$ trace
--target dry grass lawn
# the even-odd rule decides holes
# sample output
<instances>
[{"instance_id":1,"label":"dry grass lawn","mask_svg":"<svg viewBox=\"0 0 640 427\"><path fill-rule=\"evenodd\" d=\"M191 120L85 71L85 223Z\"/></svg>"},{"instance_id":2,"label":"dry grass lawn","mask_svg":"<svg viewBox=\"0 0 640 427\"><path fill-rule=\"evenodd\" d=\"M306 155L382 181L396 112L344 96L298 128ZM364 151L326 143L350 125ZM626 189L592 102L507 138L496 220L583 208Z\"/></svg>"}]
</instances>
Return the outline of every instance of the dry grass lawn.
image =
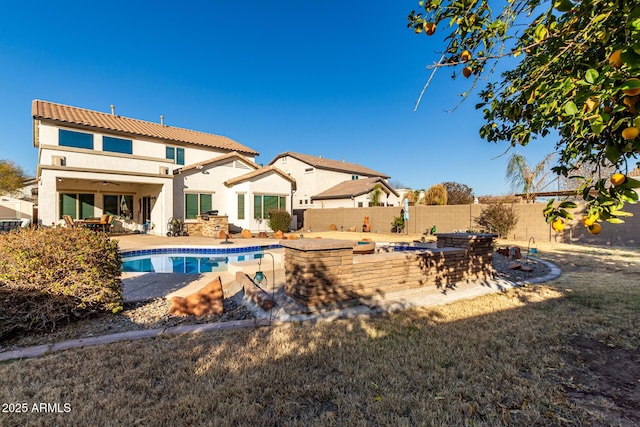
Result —
<instances>
[{"instance_id":1,"label":"dry grass lawn","mask_svg":"<svg viewBox=\"0 0 640 427\"><path fill-rule=\"evenodd\" d=\"M71 350L39 358L0 364L0 401L4 403L27 403L28 413L1 413L0 425L242 425L367 426L452 425L450 426L640 425L640 250L597 248L538 243L539 256L559 264L564 275L552 282L434 308L406 311L375 318L359 318L326 323L289 324L276 327L179 336ZM32 413L33 403L70 404L69 413Z\"/></svg>"}]
</instances>

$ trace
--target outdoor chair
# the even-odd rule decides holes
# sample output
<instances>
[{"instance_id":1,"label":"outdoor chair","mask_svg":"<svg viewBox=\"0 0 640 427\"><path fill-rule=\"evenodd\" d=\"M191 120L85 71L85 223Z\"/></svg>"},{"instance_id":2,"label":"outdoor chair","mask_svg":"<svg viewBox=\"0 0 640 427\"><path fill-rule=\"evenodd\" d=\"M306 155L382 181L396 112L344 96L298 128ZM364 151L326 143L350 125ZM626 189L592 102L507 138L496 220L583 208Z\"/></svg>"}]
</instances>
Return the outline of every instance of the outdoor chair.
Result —
<instances>
[{"instance_id":1,"label":"outdoor chair","mask_svg":"<svg viewBox=\"0 0 640 427\"><path fill-rule=\"evenodd\" d=\"M103 226L102 224L103 230L103 232L110 232L113 225L115 221L115 216L113 215L109 215L106 220L105 224Z\"/></svg>"},{"instance_id":2,"label":"outdoor chair","mask_svg":"<svg viewBox=\"0 0 640 427\"><path fill-rule=\"evenodd\" d=\"M67 227L70 228L75 228L76 226L76 225L74 221L70 215L63 215L63 218Z\"/></svg>"}]
</instances>

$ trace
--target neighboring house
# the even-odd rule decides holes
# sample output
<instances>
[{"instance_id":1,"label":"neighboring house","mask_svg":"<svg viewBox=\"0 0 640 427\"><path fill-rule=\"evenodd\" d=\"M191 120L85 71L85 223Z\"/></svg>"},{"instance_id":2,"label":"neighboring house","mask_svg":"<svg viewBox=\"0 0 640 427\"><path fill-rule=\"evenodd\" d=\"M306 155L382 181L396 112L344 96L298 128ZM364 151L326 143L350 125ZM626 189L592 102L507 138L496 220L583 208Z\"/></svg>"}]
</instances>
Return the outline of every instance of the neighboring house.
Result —
<instances>
[{"instance_id":1,"label":"neighboring house","mask_svg":"<svg viewBox=\"0 0 640 427\"><path fill-rule=\"evenodd\" d=\"M0 196L0 220L5 219L10 219L14 220L19 219L23 220L25 226L29 224L33 219L34 203L28 200L16 198L8 196Z\"/></svg>"},{"instance_id":2,"label":"neighboring house","mask_svg":"<svg viewBox=\"0 0 640 427\"><path fill-rule=\"evenodd\" d=\"M368 207L372 206L371 195L377 185L381 191L378 205L383 206L399 206L400 196L397 191L392 188L385 179L378 177L373 177L342 182L312 197L315 206L325 208L354 207Z\"/></svg>"},{"instance_id":3,"label":"neighboring house","mask_svg":"<svg viewBox=\"0 0 640 427\"><path fill-rule=\"evenodd\" d=\"M360 165L344 161L328 159L318 156L314 156L293 152L285 152L275 156L269 164L277 167L293 177L297 184L297 189L293 197L293 211L317 207L314 201L314 197L331 188L346 181L352 181L368 178L381 178L386 179L390 177L382 173ZM352 207L351 198L343 207Z\"/></svg>"},{"instance_id":4,"label":"neighboring house","mask_svg":"<svg viewBox=\"0 0 640 427\"><path fill-rule=\"evenodd\" d=\"M230 223L257 230L259 222L254 219L255 202L277 198L279 206L289 208L295 180L271 168L260 169L254 162L258 152L229 138L165 125L161 116L161 123L154 123L116 115L112 107L111 114L37 100L32 105L34 124L34 146L39 149L37 172L38 184L39 223L47 225L58 223L64 214L75 218L99 217L104 214L115 214L121 227L131 230L141 230L144 223L152 223L154 234L165 234L169 218L186 218L186 222L195 221L194 214L210 210L218 210L220 215L228 214ZM246 175L246 180L230 186L224 185L225 181L236 179Z\"/></svg>"}]
</instances>

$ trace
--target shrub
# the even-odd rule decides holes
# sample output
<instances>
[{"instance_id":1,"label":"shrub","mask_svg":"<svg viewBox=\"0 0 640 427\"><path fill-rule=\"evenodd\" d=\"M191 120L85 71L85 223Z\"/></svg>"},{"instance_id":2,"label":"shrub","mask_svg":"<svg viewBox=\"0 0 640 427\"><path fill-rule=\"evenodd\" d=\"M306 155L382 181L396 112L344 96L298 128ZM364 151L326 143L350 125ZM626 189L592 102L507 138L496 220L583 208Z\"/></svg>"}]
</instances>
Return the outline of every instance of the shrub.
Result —
<instances>
[{"instance_id":1,"label":"shrub","mask_svg":"<svg viewBox=\"0 0 640 427\"><path fill-rule=\"evenodd\" d=\"M436 184L431 187L425 192L424 199L424 203L427 205L447 205L447 191L444 185L440 184Z\"/></svg>"},{"instance_id":2,"label":"shrub","mask_svg":"<svg viewBox=\"0 0 640 427\"><path fill-rule=\"evenodd\" d=\"M290 228L291 224L291 216L287 211L278 209L273 209L268 212L269 216L269 225L272 231L277 231L288 232Z\"/></svg>"},{"instance_id":3,"label":"shrub","mask_svg":"<svg viewBox=\"0 0 640 427\"><path fill-rule=\"evenodd\" d=\"M87 316L93 313L106 311L117 312L123 309L122 286L120 279L121 260L117 243L104 234L84 229L42 228L37 230L24 229L20 232L0 235L0 337L23 331L54 328L56 323Z\"/></svg>"},{"instance_id":4,"label":"shrub","mask_svg":"<svg viewBox=\"0 0 640 427\"><path fill-rule=\"evenodd\" d=\"M518 221L517 214L511 205L508 206L501 203L493 203L483 209L480 215L475 221L478 225L486 231L495 232L502 238L506 238L510 232L514 229Z\"/></svg>"},{"instance_id":5,"label":"shrub","mask_svg":"<svg viewBox=\"0 0 640 427\"><path fill-rule=\"evenodd\" d=\"M399 217L394 217L394 219L392 223L391 222L392 228L392 232L400 232L404 229L405 225L405 222L403 217L401 216L397 216Z\"/></svg>"}]
</instances>

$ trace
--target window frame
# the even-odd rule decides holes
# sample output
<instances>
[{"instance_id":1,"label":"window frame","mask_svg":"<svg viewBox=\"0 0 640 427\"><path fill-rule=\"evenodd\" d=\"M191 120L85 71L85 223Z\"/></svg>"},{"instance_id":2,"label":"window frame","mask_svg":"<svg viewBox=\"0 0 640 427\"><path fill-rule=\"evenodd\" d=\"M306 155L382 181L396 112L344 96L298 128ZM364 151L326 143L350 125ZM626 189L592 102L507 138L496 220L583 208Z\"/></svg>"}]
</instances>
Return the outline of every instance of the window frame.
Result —
<instances>
[{"instance_id":1,"label":"window frame","mask_svg":"<svg viewBox=\"0 0 640 427\"><path fill-rule=\"evenodd\" d=\"M95 145L94 138L94 134L85 132L74 131L65 129L58 129L58 146L67 147L90 150L94 150Z\"/></svg>"},{"instance_id":2,"label":"window frame","mask_svg":"<svg viewBox=\"0 0 640 427\"><path fill-rule=\"evenodd\" d=\"M133 142L131 139L127 139L108 136L103 136L103 140L102 151L106 152L110 152L124 154L133 154ZM124 146L124 149L121 147Z\"/></svg>"}]
</instances>

